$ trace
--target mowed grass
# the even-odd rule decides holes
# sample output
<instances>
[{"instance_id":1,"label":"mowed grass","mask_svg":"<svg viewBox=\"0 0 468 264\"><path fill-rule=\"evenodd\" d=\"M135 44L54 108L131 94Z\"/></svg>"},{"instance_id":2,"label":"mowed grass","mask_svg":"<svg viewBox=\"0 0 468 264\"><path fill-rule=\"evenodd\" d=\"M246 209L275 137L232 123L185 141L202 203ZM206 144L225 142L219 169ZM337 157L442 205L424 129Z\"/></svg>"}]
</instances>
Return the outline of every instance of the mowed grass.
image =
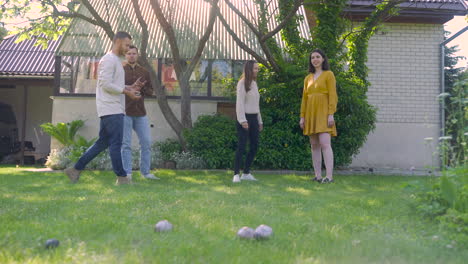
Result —
<instances>
[{"instance_id":1,"label":"mowed grass","mask_svg":"<svg viewBox=\"0 0 468 264\"><path fill-rule=\"evenodd\" d=\"M445 248L449 241L434 222L427 221L415 210L411 194L401 187L406 181L430 181L424 177L364 176L337 176L335 184L322 185L309 181L310 177L302 175L275 175L255 174L259 181L232 184L231 172L190 171L177 171L163 170L156 173L162 180L156 181L142 179L135 173L133 186L114 186L115 178L112 172L85 171L78 184L70 184L64 173L49 173L29 172L11 167L1 167L0 172L0 263L445 263L466 263L468 251L461 248ZM260 223L273 227L274 237L265 241L247 241L236 238L236 231L243 226L257 227ZM164 218L174 224L174 231L167 233L155 233L154 224ZM46 250L43 243L50 238L60 239L60 246L53 250ZM433 240L435 234L439 239Z\"/></svg>"}]
</instances>

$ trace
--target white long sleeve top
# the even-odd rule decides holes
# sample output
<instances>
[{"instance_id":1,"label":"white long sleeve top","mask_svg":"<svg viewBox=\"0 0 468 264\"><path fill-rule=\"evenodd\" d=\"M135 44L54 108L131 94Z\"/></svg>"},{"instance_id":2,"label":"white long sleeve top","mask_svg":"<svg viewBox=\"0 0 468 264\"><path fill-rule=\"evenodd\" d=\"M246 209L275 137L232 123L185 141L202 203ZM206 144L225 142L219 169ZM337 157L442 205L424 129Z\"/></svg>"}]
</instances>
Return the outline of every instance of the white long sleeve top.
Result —
<instances>
[{"instance_id":1,"label":"white long sleeve top","mask_svg":"<svg viewBox=\"0 0 468 264\"><path fill-rule=\"evenodd\" d=\"M246 121L247 123L246 114L257 114L259 124L263 124L259 105L260 97L256 81L252 81L249 92L246 92L245 87L245 82L243 78L237 83L236 104L236 109L237 121L241 124Z\"/></svg>"},{"instance_id":2,"label":"white long sleeve top","mask_svg":"<svg viewBox=\"0 0 468 264\"><path fill-rule=\"evenodd\" d=\"M96 92L96 98L97 112L99 117L115 114L125 114L125 95L122 93L125 87L125 73L120 58L112 52L110 52L100 59L98 70L98 78Z\"/></svg>"}]
</instances>

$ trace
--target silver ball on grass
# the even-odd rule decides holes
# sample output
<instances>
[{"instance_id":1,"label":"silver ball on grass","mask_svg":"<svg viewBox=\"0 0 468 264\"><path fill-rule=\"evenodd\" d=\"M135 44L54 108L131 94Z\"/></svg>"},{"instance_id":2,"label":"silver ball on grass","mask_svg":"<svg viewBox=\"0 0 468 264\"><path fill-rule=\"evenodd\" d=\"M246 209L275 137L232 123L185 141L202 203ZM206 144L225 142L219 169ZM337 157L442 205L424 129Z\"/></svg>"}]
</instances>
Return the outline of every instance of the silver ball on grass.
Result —
<instances>
[{"instance_id":1,"label":"silver ball on grass","mask_svg":"<svg viewBox=\"0 0 468 264\"><path fill-rule=\"evenodd\" d=\"M246 239L250 239L254 238L254 234L255 232L252 228L245 226L238 230L237 235L239 238Z\"/></svg>"},{"instance_id":2,"label":"silver ball on grass","mask_svg":"<svg viewBox=\"0 0 468 264\"><path fill-rule=\"evenodd\" d=\"M173 229L173 225L168 221L167 220L163 220L156 223L155 227L155 231L158 232L164 232L171 231Z\"/></svg>"},{"instance_id":3,"label":"silver ball on grass","mask_svg":"<svg viewBox=\"0 0 468 264\"><path fill-rule=\"evenodd\" d=\"M60 243L59 240L55 239L48 239L45 243L45 247L46 249L50 249L58 247Z\"/></svg>"},{"instance_id":4,"label":"silver ball on grass","mask_svg":"<svg viewBox=\"0 0 468 264\"><path fill-rule=\"evenodd\" d=\"M262 224L255 229L254 236L257 239L268 239L272 236L273 232L273 230L271 227Z\"/></svg>"}]
</instances>

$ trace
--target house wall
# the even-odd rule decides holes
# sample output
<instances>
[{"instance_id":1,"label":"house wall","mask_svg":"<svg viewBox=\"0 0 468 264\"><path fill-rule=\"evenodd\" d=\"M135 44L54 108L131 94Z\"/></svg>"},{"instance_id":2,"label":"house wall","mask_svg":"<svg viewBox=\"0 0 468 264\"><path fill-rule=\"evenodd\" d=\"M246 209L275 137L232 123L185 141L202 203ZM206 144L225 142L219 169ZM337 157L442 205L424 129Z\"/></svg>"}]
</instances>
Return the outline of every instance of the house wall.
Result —
<instances>
[{"instance_id":1,"label":"house wall","mask_svg":"<svg viewBox=\"0 0 468 264\"><path fill-rule=\"evenodd\" d=\"M10 81L0 81L1 84L15 85L16 87L12 89L0 89L0 102L11 105L16 116L18 132L18 140L22 140L23 122L25 115L24 107L25 91L27 86L26 120L25 141L31 141L36 149L37 158L42 157L46 157L50 150L50 136L43 132L39 125L47 122L51 122L52 110L52 101L50 98L53 93L53 89L51 85L41 81L24 83L20 82Z\"/></svg>"},{"instance_id":2,"label":"house wall","mask_svg":"<svg viewBox=\"0 0 468 264\"><path fill-rule=\"evenodd\" d=\"M95 97L53 97L53 108L52 121L54 124L58 122L67 122L79 119L86 121L84 127L79 130L78 134L83 136L89 140L98 136L99 128L99 119L97 115L96 108ZM166 121L157 103L155 98L145 99L145 104L148 116L150 120L151 132L152 141L162 141L169 138L176 138L176 135ZM217 102L205 100L192 100L192 120L195 122L200 115L209 114L215 114L217 111ZM176 116L180 116L180 100L169 100L169 104L173 110ZM134 146L138 146L138 138L134 132L132 142ZM52 139L51 149L57 148L61 145Z\"/></svg>"},{"instance_id":3,"label":"house wall","mask_svg":"<svg viewBox=\"0 0 468 264\"><path fill-rule=\"evenodd\" d=\"M376 130L369 135L367 141L358 155L354 159L351 166L408 168L412 167L421 168L438 164L438 160L433 154L436 148L435 142L426 146L424 138L431 137L436 141L439 136L440 128L440 109L437 96L440 92L439 81L440 54L439 45L443 40L443 25L437 24L386 24L383 31L379 32L371 38L369 45L368 62L370 87L367 94L370 103L378 108Z\"/></svg>"}]
</instances>

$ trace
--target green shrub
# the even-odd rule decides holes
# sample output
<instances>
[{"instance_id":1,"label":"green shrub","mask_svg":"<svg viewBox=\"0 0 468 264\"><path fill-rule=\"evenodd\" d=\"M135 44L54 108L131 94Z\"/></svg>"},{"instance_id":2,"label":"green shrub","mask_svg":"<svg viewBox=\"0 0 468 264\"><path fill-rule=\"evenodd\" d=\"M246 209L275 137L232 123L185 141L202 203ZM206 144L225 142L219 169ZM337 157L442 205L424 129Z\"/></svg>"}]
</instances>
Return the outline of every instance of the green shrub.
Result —
<instances>
[{"instance_id":1,"label":"green shrub","mask_svg":"<svg viewBox=\"0 0 468 264\"><path fill-rule=\"evenodd\" d=\"M68 123L57 123L55 126L51 123L45 123L40 125L44 132L48 134L54 138L58 141L64 146L69 146L75 144L75 136L79 128L81 128L84 124L84 120L75 120Z\"/></svg>"},{"instance_id":2,"label":"green shrub","mask_svg":"<svg viewBox=\"0 0 468 264\"><path fill-rule=\"evenodd\" d=\"M432 186L417 186L416 199L416 208L426 216L439 222L442 229L447 232L449 236L463 246L468 246L468 166L448 170L443 177L437 178Z\"/></svg>"},{"instance_id":3,"label":"green shrub","mask_svg":"<svg viewBox=\"0 0 468 264\"><path fill-rule=\"evenodd\" d=\"M70 147L65 147L61 149L52 149L48 156L46 161L45 166L54 170L62 170L72 165L72 162L69 157L70 151Z\"/></svg>"},{"instance_id":4,"label":"green shrub","mask_svg":"<svg viewBox=\"0 0 468 264\"><path fill-rule=\"evenodd\" d=\"M160 152L161 158L164 161L171 161L174 153L178 153L182 152L182 149L181 145L177 140L173 139L167 139L166 141L158 142L154 143L155 146L152 148L158 148Z\"/></svg>"},{"instance_id":5,"label":"green shrub","mask_svg":"<svg viewBox=\"0 0 468 264\"><path fill-rule=\"evenodd\" d=\"M197 156L203 159L208 169L224 169L232 167L237 140L235 122L227 117L220 115L207 116L200 116L194 124L193 129L185 133L189 150Z\"/></svg>"},{"instance_id":6,"label":"green shrub","mask_svg":"<svg viewBox=\"0 0 468 264\"><path fill-rule=\"evenodd\" d=\"M205 163L202 158L198 157L194 154L190 152L179 152L181 153L174 152L172 156L172 160L175 161L177 170L178 169L202 169L206 167Z\"/></svg>"}]
</instances>

